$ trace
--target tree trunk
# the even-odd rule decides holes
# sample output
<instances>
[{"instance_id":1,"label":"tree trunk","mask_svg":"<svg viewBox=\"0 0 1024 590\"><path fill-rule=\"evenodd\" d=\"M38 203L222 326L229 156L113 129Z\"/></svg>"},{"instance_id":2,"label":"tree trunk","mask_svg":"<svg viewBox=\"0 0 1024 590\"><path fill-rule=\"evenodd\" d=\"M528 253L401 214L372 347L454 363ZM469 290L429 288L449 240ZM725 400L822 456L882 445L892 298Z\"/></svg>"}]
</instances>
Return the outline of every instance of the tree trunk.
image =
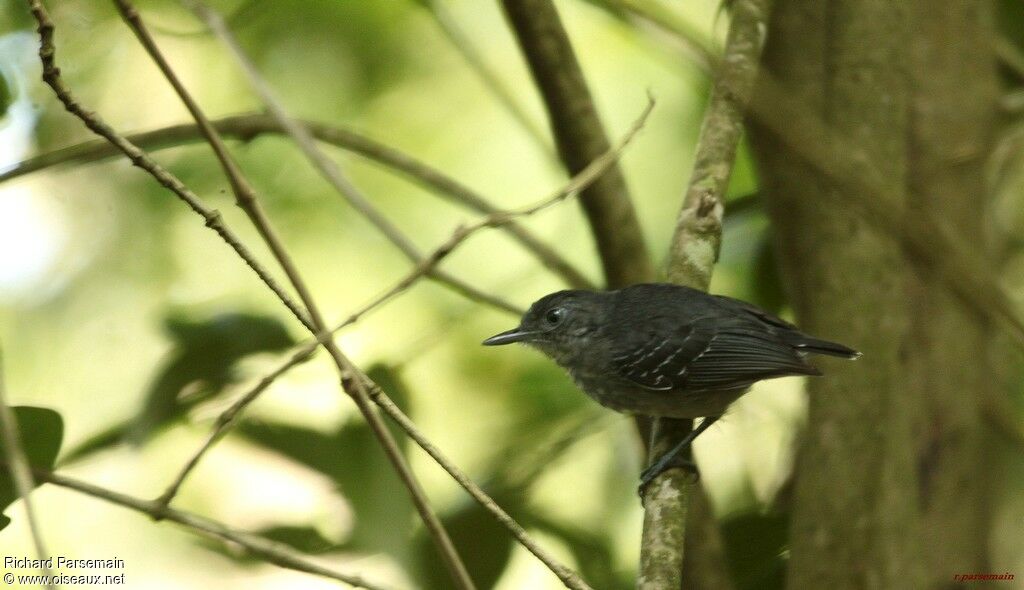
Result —
<instances>
[{"instance_id":1,"label":"tree trunk","mask_svg":"<svg viewBox=\"0 0 1024 590\"><path fill-rule=\"evenodd\" d=\"M932 586L949 585L954 572L988 572L986 554L991 518L990 466L993 460L981 416L986 396L1008 394L997 389L990 347L994 330L984 319L965 309L939 282L925 276L914 284L909 298L914 302L911 344L924 408L922 429L917 433L918 489ZM972 247L970 258L990 260L984 246L993 243L985 236L986 190L983 169L991 150L996 122L998 90L992 40L998 36L992 24L992 2L957 0L943 3L941 11L926 0L910 2L912 117L910 141L911 191L910 214L928 213L934 222L946 224L948 231L959 232Z\"/></svg>"},{"instance_id":2,"label":"tree trunk","mask_svg":"<svg viewBox=\"0 0 1024 590\"><path fill-rule=\"evenodd\" d=\"M980 411L989 371L991 328L906 257L897 236L883 234L843 204L845 184L801 163L781 142L755 125L754 140L770 215L775 226L783 274L801 326L810 333L849 344L865 353L859 363L820 362L826 377L810 380L808 431L798 457L788 583L790 588L910 588L954 586L955 573L985 571L988 491ZM997 104L989 2L956 0L938 6L925 0L892 3L878 0L839 0L823 4L778 0L766 50L766 69L835 133L871 156L878 177L903 199L890 214L926 216L967 238L979 260L985 260L983 162L989 151Z\"/></svg>"}]
</instances>

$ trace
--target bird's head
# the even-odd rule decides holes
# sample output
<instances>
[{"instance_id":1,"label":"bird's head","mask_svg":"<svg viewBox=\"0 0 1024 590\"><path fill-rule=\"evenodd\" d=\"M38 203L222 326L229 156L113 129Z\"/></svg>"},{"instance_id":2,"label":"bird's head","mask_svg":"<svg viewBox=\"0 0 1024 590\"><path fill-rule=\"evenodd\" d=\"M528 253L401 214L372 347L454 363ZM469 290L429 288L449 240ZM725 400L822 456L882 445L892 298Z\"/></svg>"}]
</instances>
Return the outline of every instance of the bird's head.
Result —
<instances>
[{"instance_id":1,"label":"bird's head","mask_svg":"<svg viewBox=\"0 0 1024 590\"><path fill-rule=\"evenodd\" d=\"M585 347L588 339L602 324L604 312L602 304L606 294L581 290L565 290L548 295L533 303L521 320L519 326L488 338L481 344L491 346L520 342L537 348L560 362L564 362Z\"/></svg>"}]
</instances>

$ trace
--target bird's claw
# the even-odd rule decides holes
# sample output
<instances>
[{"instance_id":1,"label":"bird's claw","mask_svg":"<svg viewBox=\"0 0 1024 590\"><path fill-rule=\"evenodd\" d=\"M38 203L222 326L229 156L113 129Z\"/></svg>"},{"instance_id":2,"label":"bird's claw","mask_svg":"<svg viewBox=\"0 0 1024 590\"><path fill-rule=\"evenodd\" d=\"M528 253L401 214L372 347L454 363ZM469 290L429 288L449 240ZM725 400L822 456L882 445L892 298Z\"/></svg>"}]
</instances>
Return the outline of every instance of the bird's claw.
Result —
<instances>
[{"instance_id":1,"label":"bird's claw","mask_svg":"<svg viewBox=\"0 0 1024 590\"><path fill-rule=\"evenodd\" d=\"M696 464L693 461L685 459L676 459L671 464L663 465L656 463L650 466L643 471L640 478L640 483L638 487L638 493L642 500L645 497L646 489L654 479L662 473L672 468L679 468L683 470L693 477L694 483L700 480L700 474Z\"/></svg>"}]
</instances>

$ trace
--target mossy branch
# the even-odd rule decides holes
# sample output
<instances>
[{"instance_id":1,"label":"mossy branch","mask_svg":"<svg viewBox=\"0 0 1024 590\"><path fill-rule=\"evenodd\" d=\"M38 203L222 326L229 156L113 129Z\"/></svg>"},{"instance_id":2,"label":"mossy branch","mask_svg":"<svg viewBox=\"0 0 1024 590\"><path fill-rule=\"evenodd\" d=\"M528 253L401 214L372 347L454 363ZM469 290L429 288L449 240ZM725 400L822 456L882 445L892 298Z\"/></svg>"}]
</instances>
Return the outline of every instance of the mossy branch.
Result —
<instances>
[{"instance_id":1,"label":"mossy branch","mask_svg":"<svg viewBox=\"0 0 1024 590\"><path fill-rule=\"evenodd\" d=\"M720 247L725 194L743 129L744 115L757 80L758 66L766 35L766 21L772 0L739 0L734 4L732 20L723 57L719 64L697 146L694 168L685 194L672 241L667 269L668 281L707 291ZM648 486L645 498L645 514L639 586L643 590L679 588L681 583L685 533L691 484L682 470L672 469L660 475ZM691 430L693 424L688 420L657 419L651 455L657 457L659 452L671 448Z\"/></svg>"}]
</instances>

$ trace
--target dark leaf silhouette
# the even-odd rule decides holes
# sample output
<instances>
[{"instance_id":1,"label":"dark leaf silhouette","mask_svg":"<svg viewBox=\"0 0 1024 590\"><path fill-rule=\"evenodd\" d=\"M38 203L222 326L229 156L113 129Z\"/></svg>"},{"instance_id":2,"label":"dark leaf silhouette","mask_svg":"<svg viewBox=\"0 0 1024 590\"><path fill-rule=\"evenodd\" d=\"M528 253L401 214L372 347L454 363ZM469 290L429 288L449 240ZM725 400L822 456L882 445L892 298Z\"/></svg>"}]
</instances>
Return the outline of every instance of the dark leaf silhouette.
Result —
<instances>
[{"instance_id":1,"label":"dark leaf silhouette","mask_svg":"<svg viewBox=\"0 0 1024 590\"><path fill-rule=\"evenodd\" d=\"M779 514L744 513L726 519L721 525L729 567L737 590L772 590L784 588L786 561L784 555L788 542L788 516Z\"/></svg>"},{"instance_id":2,"label":"dark leaf silhouette","mask_svg":"<svg viewBox=\"0 0 1024 590\"><path fill-rule=\"evenodd\" d=\"M467 499L455 509L442 515L443 523L465 563L472 578L480 588L492 588L506 568L512 553L513 541L508 531L496 521L494 517L477 503ZM451 582L445 571L437 566L439 556L435 547L421 531L417 538L420 578L423 589L450 589ZM515 518L520 517L523 509L522 495L507 491L492 491L494 500Z\"/></svg>"},{"instance_id":3,"label":"dark leaf silhouette","mask_svg":"<svg viewBox=\"0 0 1024 590\"><path fill-rule=\"evenodd\" d=\"M233 366L241 359L254 353L279 351L294 345L295 341L290 337L282 324L276 318L239 313L227 313L196 322L177 316L167 317L166 327L176 346L158 374L133 425L131 436L135 443L144 442L156 429L183 415L190 407L218 393L234 379ZM193 390L185 400L182 395L188 388Z\"/></svg>"},{"instance_id":4,"label":"dark leaf silhouette","mask_svg":"<svg viewBox=\"0 0 1024 590\"><path fill-rule=\"evenodd\" d=\"M297 551L311 555L318 555L328 553L339 548L337 544L323 537L318 530L310 526L302 526L280 525L257 531L257 535L288 546ZM260 557L247 553L240 554L236 551L230 550L225 544L207 540L201 540L200 544L231 558L237 562L249 564L257 564L263 561Z\"/></svg>"},{"instance_id":5,"label":"dark leaf silhouette","mask_svg":"<svg viewBox=\"0 0 1024 590\"><path fill-rule=\"evenodd\" d=\"M38 469L51 470L63 440L63 423L60 415L55 411L44 408L21 406L12 408L19 431L22 446L30 466ZM4 510L20 497L8 467L5 462L0 472L0 511ZM6 527L11 521L4 516L0 523L0 529ZM4 444L1 440L0 445Z\"/></svg>"},{"instance_id":6,"label":"dark leaf silhouette","mask_svg":"<svg viewBox=\"0 0 1024 590\"><path fill-rule=\"evenodd\" d=\"M276 318L240 313L226 313L201 321L190 321L180 316L168 316L164 326L176 345L158 372L134 420L111 426L68 451L60 461L63 466L130 440L136 444L144 443L158 431L184 416L195 405L216 395L235 380L234 366L240 360L252 354L285 350L296 343Z\"/></svg>"}]
</instances>

